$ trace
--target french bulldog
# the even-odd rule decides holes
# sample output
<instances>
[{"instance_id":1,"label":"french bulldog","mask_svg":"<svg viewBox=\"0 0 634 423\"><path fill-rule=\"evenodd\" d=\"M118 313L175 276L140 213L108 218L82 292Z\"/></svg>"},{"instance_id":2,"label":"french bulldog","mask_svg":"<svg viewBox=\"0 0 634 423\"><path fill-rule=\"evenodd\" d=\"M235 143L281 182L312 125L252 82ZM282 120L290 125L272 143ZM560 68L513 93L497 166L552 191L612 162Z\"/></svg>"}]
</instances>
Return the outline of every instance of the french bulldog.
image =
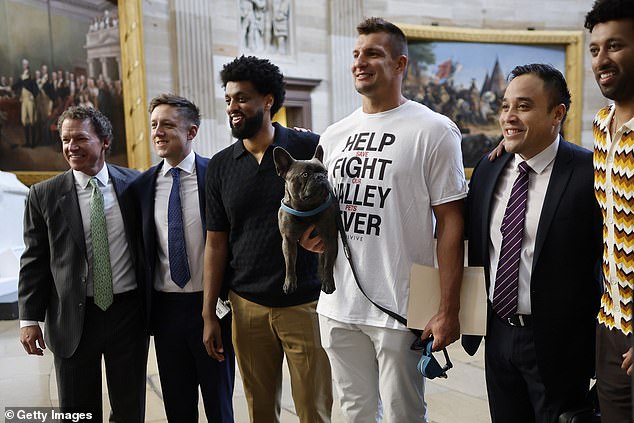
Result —
<instances>
[{"instance_id":1,"label":"french bulldog","mask_svg":"<svg viewBox=\"0 0 634 423\"><path fill-rule=\"evenodd\" d=\"M321 290L328 294L334 292L335 288L333 270L338 248L337 235L337 213L339 213L337 201L331 194L332 190L327 177L327 171L323 163L323 148L318 145L313 158L309 160L295 160L283 147L276 147L273 151L274 161L278 175L285 179L285 194L278 215L279 228L282 238L282 248L286 265L286 276L283 289L286 294L292 292L297 288L296 264L298 241L301 236L311 224L315 224L315 231L321 238L325 247L325 252L319 255L318 273L321 283Z\"/></svg>"}]
</instances>

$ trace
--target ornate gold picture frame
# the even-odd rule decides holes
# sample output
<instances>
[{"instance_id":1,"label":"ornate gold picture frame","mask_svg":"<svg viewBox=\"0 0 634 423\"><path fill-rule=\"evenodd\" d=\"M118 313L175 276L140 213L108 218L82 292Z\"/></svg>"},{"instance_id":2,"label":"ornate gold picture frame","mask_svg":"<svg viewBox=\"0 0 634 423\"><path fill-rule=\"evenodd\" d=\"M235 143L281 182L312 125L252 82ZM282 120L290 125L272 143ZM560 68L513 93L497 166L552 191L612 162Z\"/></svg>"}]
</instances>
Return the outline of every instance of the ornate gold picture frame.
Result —
<instances>
[{"instance_id":1,"label":"ornate gold picture frame","mask_svg":"<svg viewBox=\"0 0 634 423\"><path fill-rule=\"evenodd\" d=\"M572 98L572 104L563 127L565 139L580 144L581 136L583 54L583 31L492 30L398 24L407 36L409 47L409 63L403 86L404 95L448 116L458 124L463 135L462 149L467 176L470 176L472 168L481 156L497 144L501 133L497 124L498 107L505 88L507 76L514 66L532 63L549 63L558 68L565 75Z\"/></svg>"}]
</instances>

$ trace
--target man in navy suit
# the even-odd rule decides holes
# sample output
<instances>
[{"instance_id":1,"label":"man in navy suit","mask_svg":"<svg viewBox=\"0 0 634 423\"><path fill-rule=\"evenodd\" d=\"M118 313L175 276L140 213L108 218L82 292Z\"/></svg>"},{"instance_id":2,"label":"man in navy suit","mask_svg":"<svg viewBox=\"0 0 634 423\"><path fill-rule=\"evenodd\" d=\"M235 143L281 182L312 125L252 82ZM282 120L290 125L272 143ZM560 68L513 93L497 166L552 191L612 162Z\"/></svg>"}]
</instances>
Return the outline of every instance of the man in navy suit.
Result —
<instances>
[{"instance_id":1,"label":"man in navy suit","mask_svg":"<svg viewBox=\"0 0 634 423\"><path fill-rule=\"evenodd\" d=\"M205 238L205 175L208 159L193 153L192 145L200 124L200 115L198 107L187 99L169 94L163 94L151 100L149 108L151 115L151 139L157 155L164 160L142 174L133 184L141 209L143 239L147 268L148 302L151 306L150 314L151 328L153 334L166 415L170 422L198 422L198 388L201 392L207 420L217 422L233 422L232 399L234 380L234 357L230 334L231 320L229 315L220 320L225 354L223 361L216 361L207 354L203 341L203 321L201 316L203 300L202 281Z\"/></svg>"},{"instance_id":2,"label":"man in navy suit","mask_svg":"<svg viewBox=\"0 0 634 423\"><path fill-rule=\"evenodd\" d=\"M72 107L62 113L58 121L63 153L72 170L31 186L24 217L24 240L26 248L22 254L18 290L21 333L20 340L28 354L42 355L47 345L53 351L60 404L63 410L92 413L92 421L100 422L102 418L102 357L105 364L111 410L110 421L140 423L144 421L146 364L148 339L144 322L141 269L134 202L130 194L130 183L138 175L137 171L105 163L105 156L112 143L112 126L104 115L92 108ZM45 321L44 337L38 324Z\"/></svg>"},{"instance_id":3,"label":"man in navy suit","mask_svg":"<svg viewBox=\"0 0 634 423\"><path fill-rule=\"evenodd\" d=\"M592 152L565 141L559 134L570 104L570 96L563 74L549 65L533 64L517 67L512 71L502 104L499 121L504 137L505 154L495 160L481 159L472 174L467 202L466 232L469 240L469 264L485 268L489 305L485 355L485 367L490 410L493 422L556 422L563 411L583 404L594 369L594 330L600 292L596 275L601 252L601 216L593 191ZM519 228L506 219L514 214L519 218L514 207L517 193L521 191L520 176L524 171L527 178L522 216L524 221ZM475 354L481 337L464 336L463 345L468 353ZM516 250L504 243L508 238L519 234ZM514 261L508 258L517 252Z\"/></svg>"}]
</instances>

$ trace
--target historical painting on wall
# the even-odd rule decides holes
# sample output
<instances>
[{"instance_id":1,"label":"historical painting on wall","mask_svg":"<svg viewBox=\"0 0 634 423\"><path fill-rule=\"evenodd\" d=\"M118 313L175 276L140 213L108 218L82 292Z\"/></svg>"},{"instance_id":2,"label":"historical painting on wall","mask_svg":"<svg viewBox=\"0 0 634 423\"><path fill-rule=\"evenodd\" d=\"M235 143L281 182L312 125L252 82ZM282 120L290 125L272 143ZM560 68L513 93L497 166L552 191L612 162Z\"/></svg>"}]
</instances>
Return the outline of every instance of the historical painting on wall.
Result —
<instances>
[{"instance_id":1,"label":"historical painting on wall","mask_svg":"<svg viewBox=\"0 0 634 423\"><path fill-rule=\"evenodd\" d=\"M0 0L0 171L59 171L67 169L68 165L61 154L61 143L57 126L57 118L67 108L73 105L83 105L97 108L109 118L114 127L109 161L118 164L127 165L123 97L121 78L121 52L116 1L96 0L77 0L70 6L63 3L43 0L22 1Z\"/></svg>"},{"instance_id":2,"label":"historical painting on wall","mask_svg":"<svg viewBox=\"0 0 634 423\"><path fill-rule=\"evenodd\" d=\"M240 18L241 46L246 51L255 53L261 55L265 53L276 55L286 55L290 53L290 0L238 0L240 9Z\"/></svg>"},{"instance_id":3,"label":"historical painting on wall","mask_svg":"<svg viewBox=\"0 0 634 423\"><path fill-rule=\"evenodd\" d=\"M402 89L405 96L428 106L433 110L449 117L457 124L463 136L462 147L465 168L472 168L482 156L496 146L501 138L501 133L498 122L499 110L507 84L507 76L515 66L531 63L549 63L565 74L566 68L566 51L564 45L529 45L443 41L413 41L408 42L410 60Z\"/></svg>"}]
</instances>

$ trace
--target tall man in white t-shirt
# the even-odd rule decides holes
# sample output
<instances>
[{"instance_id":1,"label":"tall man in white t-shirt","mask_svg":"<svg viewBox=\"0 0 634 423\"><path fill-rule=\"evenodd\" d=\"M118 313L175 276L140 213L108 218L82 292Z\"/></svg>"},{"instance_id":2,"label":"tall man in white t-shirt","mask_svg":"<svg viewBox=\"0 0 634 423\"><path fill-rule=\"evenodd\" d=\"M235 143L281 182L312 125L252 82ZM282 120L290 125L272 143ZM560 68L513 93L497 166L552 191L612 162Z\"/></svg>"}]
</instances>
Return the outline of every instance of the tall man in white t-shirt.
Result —
<instances>
[{"instance_id":1,"label":"tall man in white t-shirt","mask_svg":"<svg viewBox=\"0 0 634 423\"><path fill-rule=\"evenodd\" d=\"M438 240L436 249L439 260L442 298L438 312L425 327L422 337L434 336L433 350L439 350L459 338L459 292L463 266L463 199L467 194L461 154L459 129L447 118L401 96L401 83L408 61L406 40L402 30L380 18L369 18L357 27L359 35L353 53L352 73L356 89L362 96L362 107L327 129L321 138L330 180L335 188L348 241L360 284L374 302L403 316L407 315L410 267L413 262L434 265L434 222ZM331 361L333 377L344 415L350 422L367 422L376 419L383 411L383 422L425 421L424 379L415 369L421 353L409 349L415 338L409 330L368 301L358 288L344 254L339 254L335 268L336 291L330 295L321 294L318 306L322 343ZM321 249L319 237L308 239L308 231L302 242L303 247L317 251Z\"/></svg>"}]
</instances>

